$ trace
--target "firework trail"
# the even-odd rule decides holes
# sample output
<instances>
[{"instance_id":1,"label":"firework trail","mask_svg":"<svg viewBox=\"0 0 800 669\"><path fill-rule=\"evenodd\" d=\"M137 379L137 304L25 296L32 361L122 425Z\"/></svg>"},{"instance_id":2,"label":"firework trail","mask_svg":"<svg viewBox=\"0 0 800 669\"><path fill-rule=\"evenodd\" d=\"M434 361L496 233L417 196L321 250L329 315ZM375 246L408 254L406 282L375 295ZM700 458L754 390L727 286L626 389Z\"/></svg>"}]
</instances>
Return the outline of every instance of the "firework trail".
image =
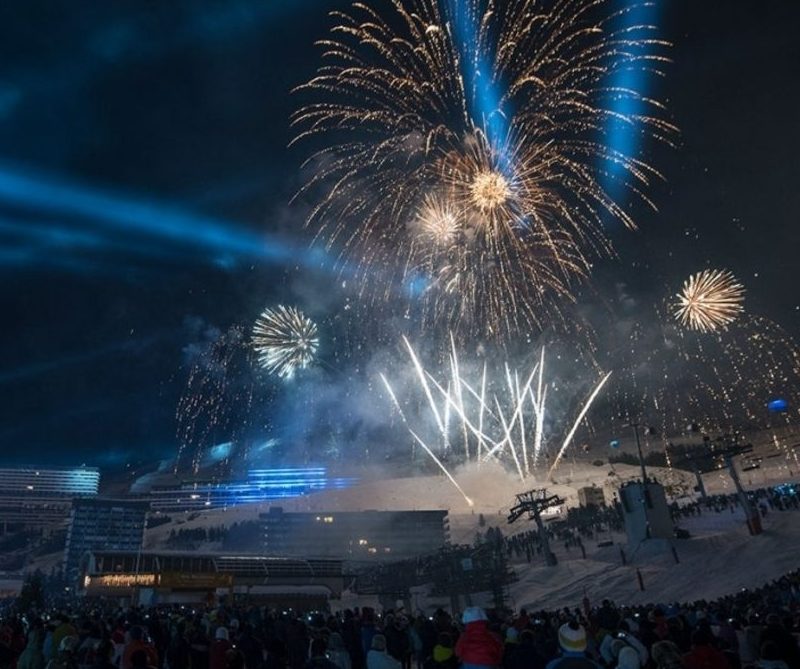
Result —
<instances>
[{"instance_id":1,"label":"firework trail","mask_svg":"<svg viewBox=\"0 0 800 669\"><path fill-rule=\"evenodd\" d=\"M690 276L684 284L681 292L676 296L678 301L673 307L675 316L683 326L703 332L711 332L727 326L743 313L744 288L728 270L705 270Z\"/></svg>"},{"instance_id":2,"label":"firework trail","mask_svg":"<svg viewBox=\"0 0 800 669\"><path fill-rule=\"evenodd\" d=\"M464 442L464 462L484 463L491 459L511 464L522 481L539 472L538 465L545 441L544 432L548 383L544 377L545 356L543 349L539 360L525 377L506 364L503 382L487 385L487 371L484 363L479 385L469 382L462 374L462 367L452 340L449 367L450 379L438 380L426 370L408 339L403 337L404 343L415 371L415 376L435 425L436 443L425 441L418 435L420 431L403 411L396 394L386 377L381 373L381 379L388 391L393 404L416 443L421 446L454 485L458 486L454 476L435 453L449 453L454 430L446 417L454 413L460 425L460 436ZM594 402L611 376L610 372L602 377L585 402L556 454L548 475L552 474Z\"/></svg>"},{"instance_id":3,"label":"firework trail","mask_svg":"<svg viewBox=\"0 0 800 669\"><path fill-rule=\"evenodd\" d=\"M474 506L473 500L468 497L451 473L430 448L409 426L409 431L415 440L425 451L442 471L448 479L464 498L467 503L470 507ZM390 384L382 373L380 376L401 418L406 425L409 425L395 394Z\"/></svg>"},{"instance_id":4,"label":"firework trail","mask_svg":"<svg viewBox=\"0 0 800 669\"><path fill-rule=\"evenodd\" d=\"M310 176L300 194L317 202L309 217L327 246L339 248L342 260L358 267L365 292L376 299L396 299L399 287L422 292L423 317L448 327L459 338L478 335L497 339L564 319L563 306L573 300L574 289L589 273L592 257L612 251L601 224L610 218L635 228L627 203L631 196L653 207L645 192L659 173L647 163L614 147L612 130L624 126L669 144L675 133L659 102L617 82L624 73L660 74L668 44L657 38L653 25L631 25L630 17L638 5L619 10L613 0L516 0L504 3L487 0L392 0L385 15L359 1L348 12L333 12L336 23L329 37L320 41L324 64L313 79L298 89L309 101L293 115L296 139L320 147L307 160Z\"/></svg>"},{"instance_id":5,"label":"firework trail","mask_svg":"<svg viewBox=\"0 0 800 669\"><path fill-rule=\"evenodd\" d=\"M578 415L556 456L546 478L550 479L552 475L570 444L580 424L583 420L591 405L606 383L612 374L609 371L601 380L595 388L587 400L584 406Z\"/></svg>"},{"instance_id":6,"label":"firework trail","mask_svg":"<svg viewBox=\"0 0 800 669\"><path fill-rule=\"evenodd\" d=\"M319 346L317 325L296 308L281 305L275 308L266 309L258 318L253 328L252 345L257 354L259 364L270 373L286 379L292 378L297 370L306 368L313 363Z\"/></svg>"}]
</instances>

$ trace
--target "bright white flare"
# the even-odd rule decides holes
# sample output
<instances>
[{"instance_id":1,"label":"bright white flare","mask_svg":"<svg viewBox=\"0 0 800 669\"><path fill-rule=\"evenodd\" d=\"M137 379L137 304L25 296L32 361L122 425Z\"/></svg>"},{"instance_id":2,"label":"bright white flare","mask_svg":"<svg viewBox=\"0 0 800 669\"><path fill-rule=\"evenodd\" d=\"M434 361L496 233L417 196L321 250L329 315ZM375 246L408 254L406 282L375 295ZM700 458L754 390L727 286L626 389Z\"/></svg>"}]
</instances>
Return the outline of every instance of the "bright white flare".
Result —
<instances>
[{"instance_id":1,"label":"bright white flare","mask_svg":"<svg viewBox=\"0 0 800 669\"><path fill-rule=\"evenodd\" d=\"M385 376L380 375L400 416L412 436L465 498L472 504L440 457L464 449L459 461L481 464L493 459L512 465L522 482L537 474L548 443L552 443L554 456L546 478L551 477L591 407L610 377L612 372L606 373L592 389L563 440L545 438L545 423L548 383L544 374L545 352L543 347L539 360L526 375L506 365L504 372L504 381L495 386L487 385L485 364L477 383L464 377L452 336L448 378L439 380L426 370L410 342L404 337L404 342L435 427L433 439L423 440L419 435L421 427L413 426L402 410L394 390Z\"/></svg>"}]
</instances>

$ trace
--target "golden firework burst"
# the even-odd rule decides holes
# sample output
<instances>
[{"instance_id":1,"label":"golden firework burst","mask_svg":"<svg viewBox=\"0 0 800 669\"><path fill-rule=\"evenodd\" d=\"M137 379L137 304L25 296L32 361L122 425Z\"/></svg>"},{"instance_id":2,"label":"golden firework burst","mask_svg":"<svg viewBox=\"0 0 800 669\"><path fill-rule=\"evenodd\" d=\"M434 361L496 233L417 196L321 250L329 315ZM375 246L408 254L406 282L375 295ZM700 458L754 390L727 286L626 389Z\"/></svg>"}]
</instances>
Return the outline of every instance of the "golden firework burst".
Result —
<instances>
[{"instance_id":1,"label":"golden firework burst","mask_svg":"<svg viewBox=\"0 0 800 669\"><path fill-rule=\"evenodd\" d=\"M617 81L631 71L660 72L668 45L653 34L654 26L630 23L628 10L620 12L614 0L517 0L503 4L490 0L393 0L380 11L359 0L346 12L336 12L331 36L320 41L325 65L297 92L308 99L292 118L297 132L294 142L312 140L317 148L307 161L309 179L300 194L317 202L309 217L329 247L338 249L348 268L360 270L365 295L382 300L396 300L397 288L423 271L431 287L423 293L430 319L460 336L506 338L511 334L548 325L590 270L592 257L612 252L603 228L610 218L635 228L627 203L632 196L652 206L645 192L659 172L638 157L620 152L613 130L622 126L670 144L676 130L665 118L659 101ZM421 245L413 222L433 195L449 202L456 216L437 231L448 253ZM448 297L456 288L464 293L458 304ZM453 221L464 234L449 236Z\"/></svg>"},{"instance_id":2,"label":"golden firework burst","mask_svg":"<svg viewBox=\"0 0 800 669\"><path fill-rule=\"evenodd\" d=\"M744 288L735 278L732 273L726 270L705 270L690 276L684 284L681 292L676 296L678 301L674 306L674 313L678 320L686 327L703 332L713 331L725 327L734 321L743 312Z\"/></svg>"}]
</instances>

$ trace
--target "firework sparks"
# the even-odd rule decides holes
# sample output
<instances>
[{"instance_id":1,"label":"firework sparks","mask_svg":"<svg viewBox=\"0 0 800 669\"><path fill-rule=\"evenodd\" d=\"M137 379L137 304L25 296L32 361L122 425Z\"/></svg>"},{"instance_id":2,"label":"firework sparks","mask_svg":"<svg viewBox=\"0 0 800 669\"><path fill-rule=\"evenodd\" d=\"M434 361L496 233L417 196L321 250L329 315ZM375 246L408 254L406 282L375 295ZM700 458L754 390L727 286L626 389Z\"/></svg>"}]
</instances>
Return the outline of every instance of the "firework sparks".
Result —
<instances>
[{"instance_id":1,"label":"firework sparks","mask_svg":"<svg viewBox=\"0 0 800 669\"><path fill-rule=\"evenodd\" d=\"M734 321L743 311L744 289L730 272L722 270L705 270L689 277L677 297L678 301L674 306L675 316L683 326L703 332L707 332L724 328Z\"/></svg>"},{"instance_id":2,"label":"firework sparks","mask_svg":"<svg viewBox=\"0 0 800 669\"><path fill-rule=\"evenodd\" d=\"M302 193L319 199L309 218L329 247L338 246L349 267L359 267L366 292L376 299L395 299L397 287L422 274L427 280L423 298L423 315L460 335L470 332L498 339L563 318L563 302L573 300L574 289L589 273L592 257L611 252L602 221L613 217L630 229L636 223L614 197L633 195L653 207L645 192L659 172L639 159L618 150L609 128L624 126L670 144L676 129L663 119L663 105L629 86L619 87L619 74L635 71L660 74L668 44L655 37L653 25L632 25L612 0L520 0L503 4L482 0L441 3L437 0L394 0L384 15L361 2L353 3L350 13L334 12L337 24L328 38L320 41L325 65L299 92L310 99L293 117L297 141L321 138L327 143L306 161L314 169Z\"/></svg>"},{"instance_id":3,"label":"firework sparks","mask_svg":"<svg viewBox=\"0 0 800 669\"><path fill-rule=\"evenodd\" d=\"M462 368L452 338L448 380L438 380L426 370L410 342L404 337L404 342L435 427L435 437L426 442L419 435L421 428L415 426L403 410L394 390L383 374L381 378L400 417L412 436L463 495L453 475L437 455L436 448L441 455L452 453L452 444L461 438L464 445L462 461L480 464L492 459L505 462L514 469L522 481L539 472L538 466L546 441L544 433L548 383L544 377L545 355L543 348L539 359L528 374L524 376L506 364L503 382L487 387L486 364L483 368L478 384L472 383L462 375ZM594 402L611 376L610 372L602 377L589 395L556 452L547 476L552 475ZM452 426L449 418L451 413L456 417Z\"/></svg>"},{"instance_id":4,"label":"firework sparks","mask_svg":"<svg viewBox=\"0 0 800 669\"><path fill-rule=\"evenodd\" d=\"M560 461L570 444L578 427L585 417L592 403L608 380L612 372L608 372L601 380L595 388L587 400L584 406L578 415L571 429L565 438L563 443L556 456L548 474L548 479L551 478Z\"/></svg>"},{"instance_id":5,"label":"firework sparks","mask_svg":"<svg viewBox=\"0 0 800 669\"><path fill-rule=\"evenodd\" d=\"M451 473L425 442L409 427L409 432L415 440L425 451L442 471L455 488L461 493L467 503L470 507L474 506L473 500L468 497ZM395 394L389 382L382 373L380 376L400 416L404 423L408 424L404 414Z\"/></svg>"},{"instance_id":6,"label":"firework sparks","mask_svg":"<svg viewBox=\"0 0 800 669\"><path fill-rule=\"evenodd\" d=\"M475 177L470 188L471 197L475 206L483 212L491 212L505 205L511 195L508 184L504 176L498 172L490 171L479 172Z\"/></svg>"},{"instance_id":7,"label":"firework sparks","mask_svg":"<svg viewBox=\"0 0 800 669\"><path fill-rule=\"evenodd\" d=\"M423 205L418 212L416 223L420 239L424 243L430 243L439 249L445 249L455 242L459 231L458 214L450 202L439 198L426 197Z\"/></svg>"},{"instance_id":8,"label":"firework sparks","mask_svg":"<svg viewBox=\"0 0 800 669\"><path fill-rule=\"evenodd\" d=\"M281 305L273 309L266 309L260 316L253 327L252 344L257 354L259 364L270 373L283 378L292 378L297 370L306 368L313 363L319 346L317 325L298 309Z\"/></svg>"},{"instance_id":9,"label":"firework sparks","mask_svg":"<svg viewBox=\"0 0 800 669\"><path fill-rule=\"evenodd\" d=\"M176 470L198 472L204 459L213 445L227 441L235 441L251 426L254 391L252 375L248 373L252 368L244 329L237 325L216 335L214 339L206 342L190 369L187 385L176 409L177 435L179 444Z\"/></svg>"},{"instance_id":10,"label":"firework sparks","mask_svg":"<svg viewBox=\"0 0 800 669\"><path fill-rule=\"evenodd\" d=\"M654 306L651 315L633 326L623 353L616 358L613 409L646 417L656 427L666 446L670 435L682 434L688 424L697 423L708 433L731 433L743 430L759 430L768 426L769 415L765 410L765 401L779 393L791 395L791 406L797 406L800 386L800 349L790 335L771 320L745 312L725 328L705 333L682 327L674 320L670 305Z\"/></svg>"}]
</instances>

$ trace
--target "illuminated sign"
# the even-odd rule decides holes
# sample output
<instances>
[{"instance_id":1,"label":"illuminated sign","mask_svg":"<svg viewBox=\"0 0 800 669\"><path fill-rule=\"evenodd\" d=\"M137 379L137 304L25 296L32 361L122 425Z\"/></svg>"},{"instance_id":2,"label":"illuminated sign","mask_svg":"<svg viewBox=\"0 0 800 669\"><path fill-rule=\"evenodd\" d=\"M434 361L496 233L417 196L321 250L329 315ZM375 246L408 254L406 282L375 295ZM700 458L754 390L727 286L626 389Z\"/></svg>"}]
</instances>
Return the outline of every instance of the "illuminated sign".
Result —
<instances>
[{"instance_id":1,"label":"illuminated sign","mask_svg":"<svg viewBox=\"0 0 800 669\"><path fill-rule=\"evenodd\" d=\"M125 573L121 574L111 574L91 576L87 576L84 580L85 587L114 587L127 588L137 586L152 587L156 585L158 581L157 574L149 573L132 574Z\"/></svg>"},{"instance_id":2,"label":"illuminated sign","mask_svg":"<svg viewBox=\"0 0 800 669\"><path fill-rule=\"evenodd\" d=\"M231 587L233 583L233 575L210 572L201 573L167 572L162 574L145 573L137 574L128 573L87 576L84 579L84 588L118 588L145 587L157 587L177 589L210 589Z\"/></svg>"}]
</instances>

